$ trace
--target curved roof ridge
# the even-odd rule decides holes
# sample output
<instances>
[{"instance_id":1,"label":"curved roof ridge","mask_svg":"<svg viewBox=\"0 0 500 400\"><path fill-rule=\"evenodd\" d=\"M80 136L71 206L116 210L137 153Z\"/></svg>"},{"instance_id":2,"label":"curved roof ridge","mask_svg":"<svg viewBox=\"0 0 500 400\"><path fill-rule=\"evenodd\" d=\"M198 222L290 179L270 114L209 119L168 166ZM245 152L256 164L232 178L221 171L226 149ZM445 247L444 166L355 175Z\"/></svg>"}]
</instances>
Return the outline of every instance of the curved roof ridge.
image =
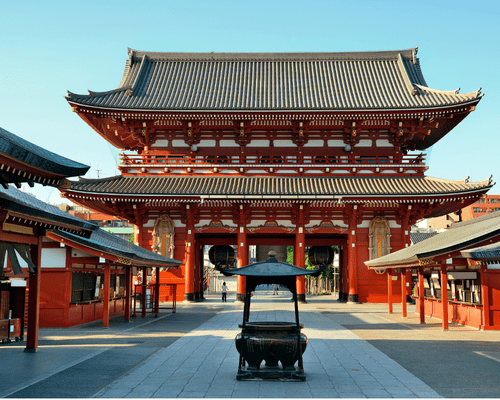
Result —
<instances>
[{"instance_id":1,"label":"curved roof ridge","mask_svg":"<svg viewBox=\"0 0 500 400\"><path fill-rule=\"evenodd\" d=\"M462 96L467 96L474 95L474 97L482 97L484 94L481 93L482 88L477 89L476 91L465 93L459 93L460 89L461 88L458 88L454 90L443 90L432 88L418 84L415 84L416 87L421 90L426 92L444 94Z\"/></svg>"},{"instance_id":2,"label":"curved roof ridge","mask_svg":"<svg viewBox=\"0 0 500 400\"><path fill-rule=\"evenodd\" d=\"M492 183L492 175L489 175L491 176L487 178L479 181L470 182L470 176L467 177L463 179L452 180L443 178L439 178L428 176L424 176L424 178L430 179L435 181L444 182L452 184L456 184L477 185L491 185ZM493 185L495 184L494 182Z\"/></svg>"},{"instance_id":3,"label":"curved roof ridge","mask_svg":"<svg viewBox=\"0 0 500 400\"><path fill-rule=\"evenodd\" d=\"M68 100L74 100L74 97L83 98L88 98L106 95L116 93L118 93L132 88L132 85L128 85L126 86L117 88L112 90L100 92L90 91L92 90L87 90L89 94L77 94L68 90L67 91L67 96L64 97Z\"/></svg>"},{"instance_id":4,"label":"curved roof ridge","mask_svg":"<svg viewBox=\"0 0 500 400\"><path fill-rule=\"evenodd\" d=\"M240 61L244 60L248 61L255 60L271 60L275 61L282 60L360 60L377 58L378 59L396 59L400 53L406 59L416 62L416 54L419 47L415 47L404 50L373 51L337 52L161 52L141 51L128 48L128 54L131 59L141 59L145 54L153 61L167 60L188 61L229 61L236 60Z\"/></svg>"}]
</instances>

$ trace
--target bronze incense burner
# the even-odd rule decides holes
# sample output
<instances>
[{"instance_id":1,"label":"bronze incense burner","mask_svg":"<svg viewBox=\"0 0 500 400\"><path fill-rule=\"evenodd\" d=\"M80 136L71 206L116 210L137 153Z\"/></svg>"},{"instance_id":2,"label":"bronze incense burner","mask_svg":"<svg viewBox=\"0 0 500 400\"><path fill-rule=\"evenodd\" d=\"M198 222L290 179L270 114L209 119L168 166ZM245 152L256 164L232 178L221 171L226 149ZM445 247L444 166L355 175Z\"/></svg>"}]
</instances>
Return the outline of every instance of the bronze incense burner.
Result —
<instances>
[{"instance_id":1,"label":"bronze incense burner","mask_svg":"<svg viewBox=\"0 0 500 400\"><path fill-rule=\"evenodd\" d=\"M303 367L302 355L307 345L307 338L300 330L305 326L300 324L299 316L296 281L297 276L309 275L318 276L323 270L327 260L334 258L327 252L327 257L321 268L314 270L308 270L286 263L280 262L275 258L275 254L272 250L267 261L252 264L239 268L220 268L216 263L216 268L226 276L239 275L246 277L246 288L243 317L243 322L238 326L243 330L235 337L236 347L240 355L237 376L237 380L246 380L265 379L305 381L306 377ZM261 284L277 284L288 288L292 294L295 308L295 322L271 322L249 321L251 297L251 293ZM221 265L225 263L221 261Z\"/></svg>"}]
</instances>

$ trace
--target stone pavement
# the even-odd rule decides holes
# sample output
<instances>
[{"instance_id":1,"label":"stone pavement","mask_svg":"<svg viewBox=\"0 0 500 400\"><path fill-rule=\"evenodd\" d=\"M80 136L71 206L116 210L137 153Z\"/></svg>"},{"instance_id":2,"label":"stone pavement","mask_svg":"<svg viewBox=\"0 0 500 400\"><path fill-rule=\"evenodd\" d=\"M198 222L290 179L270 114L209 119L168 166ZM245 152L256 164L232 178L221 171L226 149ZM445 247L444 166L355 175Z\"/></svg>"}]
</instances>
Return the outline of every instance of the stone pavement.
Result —
<instances>
[{"instance_id":1,"label":"stone pavement","mask_svg":"<svg viewBox=\"0 0 500 400\"><path fill-rule=\"evenodd\" d=\"M401 318L400 306L395 305L393 314L388 314L386 304L366 304L340 303L332 296L309 296L306 304L299 304L301 322L310 341L304 355L305 382L256 381L236 381L238 355L234 343L242 318L242 303L235 303L234 294L221 304L220 295L208 295L206 301L195 303L180 303L176 315L166 311L156 318L151 314L125 322L121 316L111 320L109 329L103 329L101 321L71 328L40 329L39 352L34 354L23 353L24 343L13 343L0 346L0 397L23 398L175 398L227 398L258 398L341 397L350 398L471 397L500 398L500 332L478 330L450 323L450 331L443 331L439 320L427 318L425 325L421 325L412 305L408 308L408 318ZM252 300L250 320L294 321L293 306L288 292L273 296L271 291L257 291Z\"/></svg>"},{"instance_id":2,"label":"stone pavement","mask_svg":"<svg viewBox=\"0 0 500 400\"><path fill-rule=\"evenodd\" d=\"M440 397L434 390L406 370L400 365L350 331L318 312L301 305L300 321L306 326L303 331L310 341L304 355L304 367L307 377L306 382L250 381L235 381L239 357L234 342L242 316L242 308L234 303L227 303L227 308L168 347L158 351L134 369L99 392L93 397L121 398L125 397L140 398L199 398L203 397L222 398L295 398L314 397L329 398L340 397L347 398L376 397L381 398ZM252 301L250 321L294 321L293 304L286 296L271 296L258 293L256 297L262 297L261 301L256 299Z\"/></svg>"}]
</instances>

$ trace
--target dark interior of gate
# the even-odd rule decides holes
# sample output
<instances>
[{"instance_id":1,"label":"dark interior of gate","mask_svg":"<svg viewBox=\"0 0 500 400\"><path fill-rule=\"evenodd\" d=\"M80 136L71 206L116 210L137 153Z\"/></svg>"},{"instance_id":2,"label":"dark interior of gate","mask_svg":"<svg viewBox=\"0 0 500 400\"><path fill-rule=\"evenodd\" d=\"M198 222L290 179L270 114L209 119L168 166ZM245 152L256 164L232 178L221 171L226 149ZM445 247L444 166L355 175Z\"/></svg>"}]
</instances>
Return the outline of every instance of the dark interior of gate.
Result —
<instances>
[{"instance_id":1,"label":"dark interior of gate","mask_svg":"<svg viewBox=\"0 0 500 400\"><path fill-rule=\"evenodd\" d=\"M195 263L196 267L195 286L197 290L196 299L203 298L203 293L220 293L224 281L230 293L236 293L240 299L244 293L244 287L239 287L236 276L226 277L218 272L209 258L210 249L220 246L231 246L234 250L234 258L232 263L226 267L234 268L241 267L252 263L265 261L270 251L274 251L278 261L296 265L300 264L310 268L316 268L307 261L307 250L313 246L333 246L336 253L335 261L327 267L327 272L317 278L309 278L305 284L306 294L325 294L338 296L342 300L347 300L346 294L348 289L347 258L342 254L347 245L347 235L307 235L305 242L305 251L302 260L297 259L298 255L296 249L296 236L292 233L289 234L248 235L246 246L238 246L237 235L201 235L196 238L196 246L197 254ZM324 290L315 291L316 287L324 288Z\"/></svg>"}]
</instances>

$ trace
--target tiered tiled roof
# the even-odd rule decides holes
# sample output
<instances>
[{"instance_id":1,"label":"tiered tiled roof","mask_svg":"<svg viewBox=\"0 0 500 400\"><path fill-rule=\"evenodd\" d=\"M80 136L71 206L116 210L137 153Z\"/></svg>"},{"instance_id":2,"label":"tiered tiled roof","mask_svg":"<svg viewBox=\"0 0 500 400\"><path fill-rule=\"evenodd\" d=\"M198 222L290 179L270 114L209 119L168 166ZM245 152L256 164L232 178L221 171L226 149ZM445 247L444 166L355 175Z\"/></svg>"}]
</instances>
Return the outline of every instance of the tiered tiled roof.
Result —
<instances>
[{"instance_id":1,"label":"tiered tiled roof","mask_svg":"<svg viewBox=\"0 0 500 400\"><path fill-rule=\"evenodd\" d=\"M117 89L106 92L90 92L87 96L69 92L67 98L70 103L108 109L181 111L203 111L266 110L287 111L338 110L336 111L419 109L459 105L477 101L482 96L479 91L461 94L456 90L450 92L428 88L421 72L416 48L397 51L329 53L178 53L129 51L129 57L121 83Z\"/></svg>"}]
</instances>

